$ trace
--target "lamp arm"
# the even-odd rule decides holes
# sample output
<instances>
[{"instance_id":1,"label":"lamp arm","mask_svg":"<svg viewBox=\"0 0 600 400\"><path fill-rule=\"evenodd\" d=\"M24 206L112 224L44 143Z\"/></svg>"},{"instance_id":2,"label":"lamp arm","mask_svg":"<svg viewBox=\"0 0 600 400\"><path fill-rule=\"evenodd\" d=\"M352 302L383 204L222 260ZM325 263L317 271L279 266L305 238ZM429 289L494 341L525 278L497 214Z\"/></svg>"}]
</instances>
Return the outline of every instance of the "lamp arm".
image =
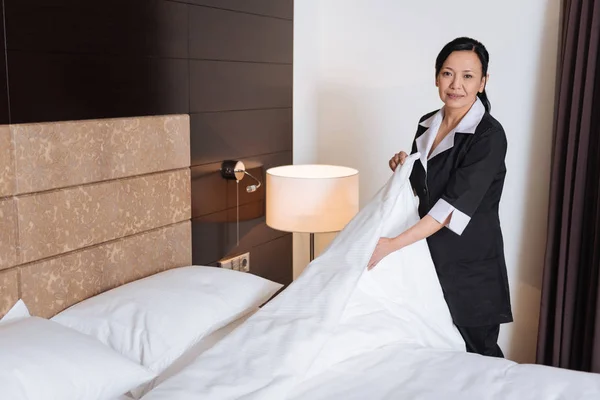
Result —
<instances>
[{"instance_id":1,"label":"lamp arm","mask_svg":"<svg viewBox=\"0 0 600 400\"><path fill-rule=\"evenodd\" d=\"M258 183L254 185L250 185L246 187L246 191L249 193L255 192L257 189L261 187L261 182L255 177L247 171L245 169L243 170L236 170L236 172L243 172L244 174L249 176L257 182Z\"/></svg>"}]
</instances>

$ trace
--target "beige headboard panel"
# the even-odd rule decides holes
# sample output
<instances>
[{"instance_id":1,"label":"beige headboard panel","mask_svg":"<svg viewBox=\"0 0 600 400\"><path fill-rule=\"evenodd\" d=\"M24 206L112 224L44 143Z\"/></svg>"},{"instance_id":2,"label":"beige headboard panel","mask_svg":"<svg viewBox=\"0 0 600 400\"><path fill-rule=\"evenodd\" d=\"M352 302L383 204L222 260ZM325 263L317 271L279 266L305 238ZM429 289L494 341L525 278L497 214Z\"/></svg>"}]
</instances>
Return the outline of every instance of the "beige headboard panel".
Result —
<instances>
[{"instance_id":1,"label":"beige headboard panel","mask_svg":"<svg viewBox=\"0 0 600 400\"><path fill-rule=\"evenodd\" d=\"M191 264L190 136L188 115L160 116L60 122L0 126L0 317L19 299L23 299L34 315L49 317L86 298L123 284L167 269Z\"/></svg>"}]
</instances>

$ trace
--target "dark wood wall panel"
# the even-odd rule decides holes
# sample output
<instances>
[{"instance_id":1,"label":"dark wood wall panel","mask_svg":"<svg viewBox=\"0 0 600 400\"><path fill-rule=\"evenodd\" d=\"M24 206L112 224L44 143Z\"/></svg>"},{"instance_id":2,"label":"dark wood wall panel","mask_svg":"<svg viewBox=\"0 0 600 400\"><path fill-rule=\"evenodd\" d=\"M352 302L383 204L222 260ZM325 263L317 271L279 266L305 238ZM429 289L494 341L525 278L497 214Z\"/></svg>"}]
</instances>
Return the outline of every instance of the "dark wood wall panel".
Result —
<instances>
[{"instance_id":1,"label":"dark wood wall panel","mask_svg":"<svg viewBox=\"0 0 600 400\"><path fill-rule=\"evenodd\" d=\"M191 4L202 5L223 9L243 12L248 13L275 17L287 19L293 19L293 0L180 0Z\"/></svg>"},{"instance_id":2,"label":"dark wood wall panel","mask_svg":"<svg viewBox=\"0 0 600 400\"><path fill-rule=\"evenodd\" d=\"M268 274L272 280L279 282L286 283L292 282L293 278L293 270L288 265L292 266L293 256L293 238L291 234L287 234L270 242L264 243L253 248L250 259L251 268L255 266L254 273L263 274Z\"/></svg>"},{"instance_id":3,"label":"dark wood wall panel","mask_svg":"<svg viewBox=\"0 0 600 400\"><path fill-rule=\"evenodd\" d=\"M282 18L292 16L293 3L284 1L226 1L190 1L207 7L191 7L190 12L190 94L192 170L192 221L193 259L195 263L212 264L223 258L250 251L251 272L284 283L292 281L292 243L290 234L268 228L265 223L265 172L270 167L292 163L292 82L293 22ZM221 162L226 159L243 160L249 172L263 181L263 186L253 193L246 193L246 186L256 183L247 176L238 185L233 181L224 181L219 172ZM240 241L237 245L237 221L238 217ZM272 15L279 18L264 17L258 14ZM233 9L240 12L232 12L225 9Z\"/></svg>"},{"instance_id":4,"label":"dark wood wall panel","mask_svg":"<svg viewBox=\"0 0 600 400\"><path fill-rule=\"evenodd\" d=\"M3 8L0 8L0 47L1 45L3 50L0 54L0 124L7 124L10 122L9 113L9 106L7 77L6 60L5 48L4 23L4 12Z\"/></svg>"},{"instance_id":5,"label":"dark wood wall panel","mask_svg":"<svg viewBox=\"0 0 600 400\"><path fill-rule=\"evenodd\" d=\"M231 208L235 208L238 201L236 197L236 187L237 183L233 180L226 180L222 178L219 171L221 162L192 167L191 172L192 212L192 218L214 213ZM292 164L292 151L263 155L259 155L241 159L244 163L248 172L263 182L262 186L252 193L248 193L245 189L248 185L256 184L251 178L246 176L239 184L239 205L265 200L265 187L266 171L273 166Z\"/></svg>"},{"instance_id":6,"label":"dark wood wall panel","mask_svg":"<svg viewBox=\"0 0 600 400\"><path fill-rule=\"evenodd\" d=\"M150 115L186 113L188 108L189 89L188 78L188 60L179 59L140 58L48 53L34 53L8 50L8 62L10 74L9 87L11 98L11 114L13 123Z\"/></svg>"},{"instance_id":7,"label":"dark wood wall panel","mask_svg":"<svg viewBox=\"0 0 600 400\"><path fill-rule=\"evenodd\" d=\"M190 114L192 171L193 264L212 264L225 257L250 251L251 272L285 284L292 281L292 234L269 229L265 223L265 172L270 167L292 163L293 0L2 0L6 30L0 28L0 123L19 123L183 113ZM239 184L222 178L219 169L224 159L243 160L248 170L262 181L263 186L253 193L247 193L245 187L256 183L247 176ZM237 191L239 188L240 244L236 241Z\"/></svg>"},{"instance_id":8,"label":"dark wood wall panel","mask_svg":"<svg viewBox=\"0 0 600 400\"><path fill-rule=\"evenodd\" d=\"M241 206L239 210L239 224L240 243L237 247L237 214L236 209L229 209L197 218L192 220L194 258L202 264L211 264L224 257L223 255L239 254L248 251L252 252L252 248L280 237L289 233L271 229L265 223L264 210L265 204L263 200Z\"/></svg>"},{"instance_id":9,"label":"dark wood wall panel","mask_svg":"<svg viewBox=\"0 0 600 400\"><path fill-rule=\"evenodd\" d=\"M193 256L194 264L207 265L215 265L218 260L246 252L250 252L250 260L251 272L278 282L289 284L292 280L292 234L269 229L264 222L264 217L247 220L240 223L240 242L237 246L236 222L223 222L235 218L233 209L213 215L192 220ZM240 217L244 215L253 205L248 205L241 208Z\"/></svg>"},{"instance_id":10,"label":"dark wood wall panel","mask_svg":"<svg viewBox=\"0 0 600 400\"><path fill-rule=\"evenodd\" d=\"M292 106L292 65L270 64L212 61L199 61L191 60L190 65L190 83L191 87L190 106L190 112L194 113L210 111L219 111L276 108L288 108Z\"/></svg>"},{"instance_id":11,"label":"dark wood wall panel","mask_svg":"<svg viewBox=\"0 0 600 400\"><path fill-rule=\"evenodd\" d=\"M219 171L220 163L211 164L193 167L191 172L192 186L192 217L196 217L236 207L237 204L242 205L265 199L264 185L252 193L248 193L245 189L249 184L256 184L251 179L246 177L239 184L239 191L235 181L223 179ZM258 178L262 175L262 168L250 168L246 167L247 171Z\"/></svg>"},{"instance_id":12,"label":"dark wood wall panel","mask_svg":"<svg viewBox=\"0 0 600 400\"><path fill-rule=\"evenodd\" d=\"M21 50L49 52L62 52L82 54L121 54L131 56L142 56L188 58L188 5L160 0L109 0L97 1L81 0L73 2L62 0L5 0L7 13L7 35L10 39L7 45L9 50Z\"/></svg>"},{"instance_id":13,"label":"dark wood wall panel","mask_svg":"<svg viewBox=\"0 0 600 400\"><path fill-rule=\"evenodd\" d=\"M293 39L293 25L292 21L232 12L224 10L199 7L192 7L190 11L190 57L197 59L210 59L263 62L284 63L292 64L293 49L289 44Z\"/></svg>"},{"instance_id":14,"label":"dark wood wall panel","mask_svg":"<svg viewBox=\"0 0 600 400\"><path fill-rule=\"evenodd\" d=\"M192 237L193 259L196 264L213 264L218 260L249 251L250 255L252 272L285 284L292 282L292 263L291 234L269 228L265 222L265 198L264 185L267 170L272 167L292 163L292 151L252 157L241 160L246 164L248 171L263 182L263 186L253 193L245 192L246 186L255 182L246 176L238 185L235 181L223 181L218 171L220 164L208 164L192 168ZM240 242L237 246L237 226L239 220ZM285 236L289 236L290 243L278 241ZM239 209L235 206L239 200ZM238 190L239 199L235 196ZM274 258L269 260L268 254Z\"/></svg>"},{"instance_id":15,"label":"dark wood wall panel","mask_svg":"<svg viewBox=\"0 0 600 400\"><path fill-rule=\"evenodd\" d=\"M288 152L292 150L292 108L288 109L276 109L224 112L191 114L191 151L192 165L197 165L218 162L230 158L238 159L257 154L267 154L279 152Z\"/></svg>"}]
</instances>

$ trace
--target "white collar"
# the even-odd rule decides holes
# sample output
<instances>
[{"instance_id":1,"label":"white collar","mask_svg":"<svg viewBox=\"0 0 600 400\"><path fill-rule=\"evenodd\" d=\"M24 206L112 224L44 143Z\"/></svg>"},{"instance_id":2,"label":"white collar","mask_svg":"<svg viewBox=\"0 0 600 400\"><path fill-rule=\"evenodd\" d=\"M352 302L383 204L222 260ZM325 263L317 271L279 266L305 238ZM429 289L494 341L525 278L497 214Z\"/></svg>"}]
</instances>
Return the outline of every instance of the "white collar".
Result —
<instances>
[{"instance_id":1,"label":"white collar","mask_svg":"<svg viewBox=\"0 0 600 400\"><path fill-rule=\"evenodd\" d=\"M417 149L420 153L420 158L424 168L427 170L427 160L432 158L441 153L453 147L454 141L455 133L474 134L485 113L485 107L478 97L471 108L454 129L448 133L448 134L436 148L429 158L427 156L432 146L444 116L444 108L441 109L429 118L419 124L422 126L428 128L416 141Z\"/></svg>"},{"instance_id":2,"label":"white collar","mask_svg":"<svg viewBox=\"0 0 600 400\"><path fill-rule=\"evenodd\" d=\"M477 127L481 121L485 113L485 108L478 96L477 99L464 117L453 131L454 132L470 134L474 134ZM426 120L420 123L421 126L430 128L434 120L438 119L441 125L444 115L444 108L442 108L432 116Z\"/></svg>"}]
</instances>

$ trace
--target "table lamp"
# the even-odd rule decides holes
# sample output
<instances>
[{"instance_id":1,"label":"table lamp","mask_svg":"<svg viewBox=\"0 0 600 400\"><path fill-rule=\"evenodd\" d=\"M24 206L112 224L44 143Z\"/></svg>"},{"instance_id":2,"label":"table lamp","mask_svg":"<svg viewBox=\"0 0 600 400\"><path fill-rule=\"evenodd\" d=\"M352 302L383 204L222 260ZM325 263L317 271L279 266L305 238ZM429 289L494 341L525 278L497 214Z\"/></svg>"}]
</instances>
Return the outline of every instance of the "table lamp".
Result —
<instances>
[{"instance_id":1,"label":"table lamp","mask_svg":"<svg viewBox=\"0 0 600 400\"><path fill-rule=\"evenodd\" d=\"M266 171L266 223L269 227L282 231L310 234L310 261L314 260L314 233L336 232L342 230L359 210L358 171L351 168L339 166L310 164L312 165L289 165L271 168Z\"/></svg>"}]
</instances>

